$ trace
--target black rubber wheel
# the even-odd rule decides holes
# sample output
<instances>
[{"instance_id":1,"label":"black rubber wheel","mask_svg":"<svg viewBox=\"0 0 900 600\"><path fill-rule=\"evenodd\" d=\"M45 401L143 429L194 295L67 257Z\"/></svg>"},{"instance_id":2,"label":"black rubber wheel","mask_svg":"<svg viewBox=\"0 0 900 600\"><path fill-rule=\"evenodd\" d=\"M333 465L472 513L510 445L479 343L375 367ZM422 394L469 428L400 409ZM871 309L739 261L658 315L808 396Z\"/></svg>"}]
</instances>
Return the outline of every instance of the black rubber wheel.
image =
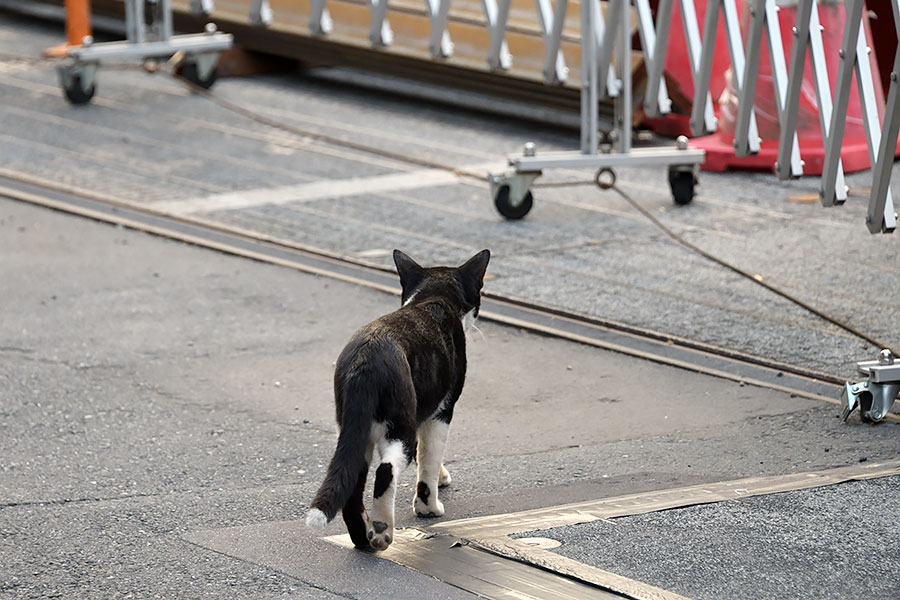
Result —
<instances>
[{"instance_id":1,"label":"black rubber wheel","mask_svg":"<svg viewBox=\"0 0 900 600\"><path fill-rule=\"evenodd\" d=\"M668 176L670 187L675 204L680 205L687 205L691 202L695 194L695 177L693 171L675 170L670 170Z\"/></svg>"},{"instance_id":2,"label":"black rubber wheel","mask_svg":"<svg viewBox=\"0 0 900 600\"><path fill-rule=\"evenodd\" d=\"M95 84L93 84L86 90L83 89L80 75L75 74L71 78L70 85L64 88L64 92L65 96L70 103L74 105L82 105L90 102L95 92Z\"/></svg>"},{"instance_id":3,"label":"black rubber wheel","mask_svg":"<svg viewBox=\"0 0 900 600\"><path fill-rule=\"evenodd\" d=\"M178 74L184 79L204 89L208 89L214 84L217 79L217 68L214 67L205 79L201 79L199 75L199 71L196 63L190 62L186 62L181 65Z\"/></svg>"},{"instance_id":4,"label":"black rubber wheel","mask_svg":"<svg viewBox=\"0 0 900 600\"><path fill-rule=\"evenodd\" d=\"M533 194L529 191L527 192L519 205L513 206L510 201L510 190L508 185L503 185L498 189L494 199L495 206L499 213L507 220L518 220L526 216L533 206Z\"/></svg>"},{"instance_id":5,"label":"black rubber wheel","mask_svg":"<svg viewBox=\"0 0 900 600\"><path fill-rule=\"evenodd\" d=\"M874 401L873 395L868 391L862 391L858 397L860 418L863 423L873 423L876 421L870 417L870 415Z\"/></svg>"}]
</instances>

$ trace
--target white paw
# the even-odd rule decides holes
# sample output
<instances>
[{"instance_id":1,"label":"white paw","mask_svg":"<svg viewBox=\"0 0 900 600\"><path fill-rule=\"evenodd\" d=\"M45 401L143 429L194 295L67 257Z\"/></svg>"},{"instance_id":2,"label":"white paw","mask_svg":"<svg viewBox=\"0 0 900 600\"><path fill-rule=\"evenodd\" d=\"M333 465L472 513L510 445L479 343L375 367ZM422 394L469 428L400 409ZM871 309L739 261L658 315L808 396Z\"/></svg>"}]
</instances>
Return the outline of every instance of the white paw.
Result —
<instances>
[{"instance_id":1,"label":"white paw","mask_svg":"<svg viewBox=\"0 0 900 600\"><path fill-rule=\"evenodd\" d=\"M452 480L450 473L442 464L438 482L439 487L444 487L449 486Z\"/></svg>"},{"instance_id":2,"label":"white paw","mask_svg":"<svg viewBox=\"0 0 900 600\"><path fill-rule=\"evenodd\" d=\"M393 526L381 521L373 520L368 527L367 536L370 545L374 550L381 551L385 550L392 543L393 535Z\"/></svg>"},{"instance_id":3,"label":"white paw","mask_svg":"<svg viewBox=\"0 0 900 600\"><path fill-rule=\"evenodd\" d=\"M444 516L445 512L444 507L441 501L436 498L431 498L429 503L422 501L420 497L417 496L414 501L414 509L417 516L431 518Z\"/></svg>"}]
</instances>

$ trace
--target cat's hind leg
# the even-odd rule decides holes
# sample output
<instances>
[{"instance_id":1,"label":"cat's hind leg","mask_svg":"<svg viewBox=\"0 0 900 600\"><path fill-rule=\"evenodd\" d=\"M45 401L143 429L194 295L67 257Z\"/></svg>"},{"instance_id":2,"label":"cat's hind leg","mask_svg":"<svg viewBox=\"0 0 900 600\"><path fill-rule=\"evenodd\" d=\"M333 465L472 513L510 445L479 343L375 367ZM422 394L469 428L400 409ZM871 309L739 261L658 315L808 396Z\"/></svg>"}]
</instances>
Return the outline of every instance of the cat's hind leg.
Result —
<instances>
[{"instance_id":1,"label":"cat's hind leg","mask_svg":"<svg viewBox=\"0 0 900 600\"><path fill-rule=\"evenodd\" d=\"M369 548L370 546L367 534L371 527L371 521L364 505L363 498L368 469L368 465L362 470L351 496L342 509L342 516L352 540L356 548Z\"/></svg>"},{"instance_id":2,"label":"cat's hind leg","mask_svg":"<svg viewBox=\"0 0 900 600\"><path fill-rule=\"evenodd\" d=\"M420 426L417 433L418 440L417 463L417 479L416 494L414 500L414 509L416 514L421 517L439 517L444 515L444 507L438 497L438 488L445 474L447 485L450 481L450 477L442 463L450 424L438 419L429 419Z\"/></svg>"},{"instance_id":3,"label":"cat's hind leg","mask_svg":"<svg viewBox=\"0 0 900 600\"><path fill-rule=\"evenodd\" d=\"M407 452L407 444L398 439L392 439L385 437L379 444L380 463L376 471L373 494L373 506L371 514L371 520L367 534L369 545L376 550L384 550L392 543L395 519L395 500L397 481L402 470L408 465L410 457Z\"/></svg>"},{"instance_id":4,"label":"cat's hind leg","mask_svg":"<svg viewBox=\"0 0 900 600\"><path fill-rule=\"evenodd\" d=\"M451 475L444 465L442 463L438 482L438 487L445 487L449 485L452 481Z\"/></svg>"}]
</instances>

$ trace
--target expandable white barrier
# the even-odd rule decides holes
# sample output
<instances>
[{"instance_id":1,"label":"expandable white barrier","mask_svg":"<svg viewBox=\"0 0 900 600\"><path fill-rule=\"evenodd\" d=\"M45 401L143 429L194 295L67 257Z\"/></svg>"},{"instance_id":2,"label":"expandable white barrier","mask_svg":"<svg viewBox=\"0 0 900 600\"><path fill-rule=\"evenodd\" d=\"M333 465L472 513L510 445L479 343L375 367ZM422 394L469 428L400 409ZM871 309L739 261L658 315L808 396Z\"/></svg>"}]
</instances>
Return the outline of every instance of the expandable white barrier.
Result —
<instances>
[{"instance_id":1,"label":"expandable white barrier","mask_svg":"<svg viewBox=\"0 0 900 600\"><path fill-rule=\"evenodd\" d=\"M673 1L679 2L694 82L694 96L690 124L694 135L710 134L716 129L709 89L718 17L722 13L739 103L734 145L737 156L754 155L760 147L753 107L762 36L766 35L775 86L780 128L778 160L772 167L780 179L797 178L804 172L796 134L799 99L806 61L810 59L826 153L821 190L821 202L827 206L842 204L848 196L839 156L854 72L859 90L873 175L866 224L870 232L894 232L897 220L889 180L900 128L900 96L897 89L900 72L900 44L894 60L883 123L879 123L877 103L862 21L863 0L845 0L847 16L840 53L840 63L833 91L828 81L817 0L798 0L788 69L782 44L778 7L775 0L749 0L751 18L745 44L740 29L735 0L708 0L701 38L693 0L659 0L656 23L652 22L647 0L634 0L648 78L644 107L649 117L666 113L670 105L662 75ZM630 52L629 36L630 0L609 0L606 21L599 17L596 0L588 0L582 7L582 31L593 31L594 35L582 36L582 109L580 153L540 153L530 144L523 153L508 158L512 171L491 176L492 192L497 209L508 218L523 218L533 201L529 186L544 169L556 167L610 169L617 165L668 164L674 201L686 204L693 196L692 166L702 161L702 154L691 150L631 150L631 127L630 68L621 59ZM612 133L613 147L598 144L597 100L601 96L615 98L616 116ZM900 31L900 0L890 0L896 26ZM619 39L618 60L613 61L613 48ZM557 0L557 9L567 1Z\"/></svg>"}]
</instances>

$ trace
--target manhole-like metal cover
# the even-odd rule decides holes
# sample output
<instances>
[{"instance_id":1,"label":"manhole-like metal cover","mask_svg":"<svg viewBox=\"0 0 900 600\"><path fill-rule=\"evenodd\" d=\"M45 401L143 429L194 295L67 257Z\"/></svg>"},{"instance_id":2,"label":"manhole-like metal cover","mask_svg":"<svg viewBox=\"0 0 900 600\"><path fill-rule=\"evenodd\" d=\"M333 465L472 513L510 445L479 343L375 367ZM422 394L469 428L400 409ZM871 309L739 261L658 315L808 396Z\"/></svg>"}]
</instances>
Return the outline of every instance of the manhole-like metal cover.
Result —
<instances>
[{"instance_id":1,"label":"manhole-like metal cover","mask_svg":"<svg viewBox=\"0 0 900 600\"><path fill-rule=\"evenodd\" d=\"M545 549L551 549L556 548L562 545L561 542L554 539L543 537L529 537L525 538L518 538L517 541L519 542L533 547Z\"/></svg>"}]
</instances>

